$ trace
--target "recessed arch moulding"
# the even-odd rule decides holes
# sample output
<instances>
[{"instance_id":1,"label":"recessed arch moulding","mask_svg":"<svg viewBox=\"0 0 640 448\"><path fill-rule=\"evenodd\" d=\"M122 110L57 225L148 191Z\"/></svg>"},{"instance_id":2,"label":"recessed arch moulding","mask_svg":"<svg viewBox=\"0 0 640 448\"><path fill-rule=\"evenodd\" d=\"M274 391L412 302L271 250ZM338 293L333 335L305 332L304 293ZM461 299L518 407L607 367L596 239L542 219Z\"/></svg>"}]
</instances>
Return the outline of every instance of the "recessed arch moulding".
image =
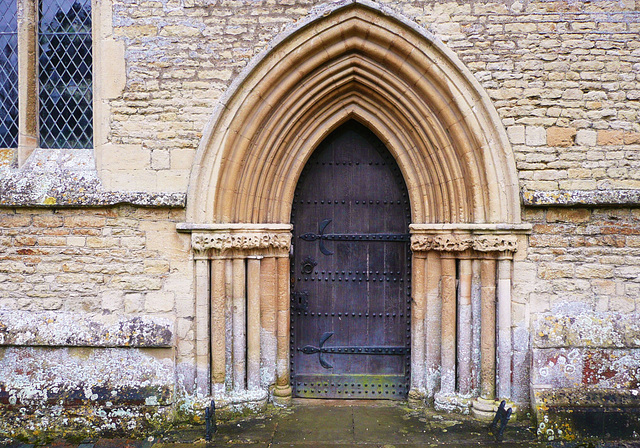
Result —
<instances>
[{"instance_id":1,"label":"recessed arch moulding","mask_svg":"<svg viewBox=\"0 0 640 448\"><path fill-rule=\"evenodd\" d=\"M293 193L302 168L321 140L347 119L356 119L374 131L396 158L409 187L413 223L516 223L520 221L517 176L512 152L497 113L483 89L453 53L424 30L363 2L340 5L287 36L260 57L234 85L207 127L193 169L188 197L188 221L195 223L289 223Z\"/></svg>"},{"instance_id":2,"label":"recessed arch moulding","mask_svg":"<svg viewBox=\"0 0 640 448\"><path fill-rule=\"evenodd\" d=\"M187 220L181 229L191 231L196 263L209 260L212 269L195 266L198 286L196 309L206 309L207 293L213 302L246 297L247 328L211 329L210 345L205 324L225 321L224 316L200 316L195 319L200 323L197 363L201 378L197 385L203 392L227 389L258 388L267 389L275 384L274 396L286 397L288 381L288 278L287 244L280 244L289 234L293 194L304 165L320 142L345 121L357 120L373 131L386 145L402 171L410 196L413 237L414 258L419 259L413 280L417 293L428 297L426 272L433 253L466 254L464 260L472 260L475 254L500 254L507 260L518 247L512 234L522 231L518 185L514 157L498 115L482 87L451 51L420 27L375 4L364 1L335 3L279 38L235 80L207 126L192 171L188 195ZM450 395L445 387L428 388L435 380L417 369L412 372L412 388L433 398L438 390ZM247 351L246 379L240 371L225 365L224 343L229 360ZM412 336L414 345L425 333L417 323ZM413 347L411 356L429 356L425 347ZM419 296L413 316L421 316L420 306L426 299ZM263 312L251 311L253 293ZM491 235L489 249L480 241L488 231ZM229 291L230 285L241 288L245 279L248 290ZM268 238L280 240L279 247L270 247ZM444 262L442 275L453 275L445 269L450 263ZM252 280L259 283L258 290L250 290ZM261 331L252 330L252 317ZM215 264L226 258L226 268ZM270 278L275 286L259 281ZM263 313L273 309L273 319ZM425 365L425 360L416 358L416 364Z\"/></svg>"}]
</instances>

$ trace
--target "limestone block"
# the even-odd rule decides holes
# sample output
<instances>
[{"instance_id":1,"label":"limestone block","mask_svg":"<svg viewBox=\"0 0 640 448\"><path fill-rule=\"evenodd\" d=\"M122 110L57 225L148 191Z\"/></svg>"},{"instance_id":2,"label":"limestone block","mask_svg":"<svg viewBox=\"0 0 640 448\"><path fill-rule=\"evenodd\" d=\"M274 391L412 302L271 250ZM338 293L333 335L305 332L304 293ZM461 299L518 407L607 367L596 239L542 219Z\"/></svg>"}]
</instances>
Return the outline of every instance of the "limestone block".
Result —
<instances>
[{"instance_id":1,"label":"limestone block","mask_svg":"<svg viewBox=\"0 0 640 448\"><path fill-rule=\"evenodd\" d=\"M172 150L170 155L171 159L171 163L170 168L176 170L189 170L191 169L195 154L195 150L189 149L176 148Z\"/></svg>"},{"instance_id":2,"label":"limestone block","mask_svg":"<svg viewBox=\"0 0 640 448\"><path fill-rule=\"evenodd\" d=\"M640 144L640 132L625 132L623 138L624 144L627 145Z\"/></svg>"},{"instance_id":3,"label":"limestone block","mask_svg":"<svg viewBox=\"0 0 640 448\"><path fill-rule=\"evenodd\" d=\"M551 223L556 222L583 223L588 222L591 218L591 210L584 208L579 209L561 208L557 208L553 209L549 209L547 212L546 217L547 222Z\"/></svg>"},{"instance_id":4,"label":"limestone block","mask_svg":"<svg viewBox=\"0 0 640 448\"><path fill-rule=\"evenodd\" d=\"M111 99L119 97L122 93L126 85L125 56L125 47L124 42L108 38L100 41L99 48L99 56L95 62L97 66L97 81L93 91L96 98Z\"/></svg>"},{"instance_id":5,"label":"limestone block","mask_svg":"<svg viewBox=\"0 0 640 448\"><path fill-rule=\"evenodd\" d=\"M125 293L123 298L124 312L128 314L134 314L143 311L144 307L144 298L143 294L139 293Z\"/></svg>"},{"instance_id":6,"label":"limestone block","mask_svg":"<svg viewBox=\"0 0 640 448\"><path fill-rule=\"evenodd\" d=\"M115 312L123 309L124 299L124 294L120 291L107 291L102 294L101 303L102 308L107 311L111 312Z\"/></svg>"},{"instance_id":7,"label":"limestone block","mask_svg":"<svg viewBox=\"0 0 640 448\"><path fill-rule=\"evenodd\" d=\"M149 312L168 312L173 311L175 303L175 294L171 292L159 291L154 291L146 294L145 303L145 310Z\"/></svg>"},{"instance_id":8,"label":"limestone block","mask_svg":"<svg viewBox=\"0 0 640 448\"><path fill-rule=\"evenodd\" d=\"M193 26L177 25L168 25L163 27L160 31L160 36L175 37L196 37L201 35L202 31L198 28Z\"/></svg>"},{"instance_id":9,"label":"limestone block","mask_svg":"<svg viewBox=\"0 0 640 448\"><path fill-rule=\"evenodd\" d=\"M539 276L542 279L551 280L549 279L568 278L572 278L574 274L574 265L571 263L541 263L538 268Z\"/></svg>"},{"instance_id":10,"label":"limestone block","mask_svg":"<svg viewBox=\"0 0 640 448\"><path fill-rule=\"evenodd\" d=\"M546 131L544 127L538 126L526 126L525 133L525 141L528 146L542 146L546 144Z\"/></svg>"},{"instance_id":11,"label":"limestone block","mask_svg":"<svg viewBox=\"0 0 640 448\"><path fill-rule=\"evenodd\" d=\"M547 129L547 144L550 146L568 147L574 145L574 138L576 134L576 129L572 128L551 127Z\"/></svg>"},{"instance_id":12,"label":"limestone block","mask_svg":"<svg viewBox=\"0 0 640 448\"><path fill-rule=\"evenodd\" d=\"M121 36L129 38L139 38L152 36L157 35L157 25L132 25L130 26L126 26L118 27L114 28L113 32L114 36Z\"/></svg>"},{"instance_id":13,"label":"limestone block","mask_svg":"<svg viewBox=\"0 0 640 448\"><path fill-rule=\"evenodd\" d=\"M170 168L170 152L167 150L152 150L151 153L151 168L155 170L162 170Z\"/></svg>"},{"instance_id":14,"label":"limestone block","mask_svg":"<svg viewBox=\"0 0 640 448\"><path fill-rule=\"evenodd\" d=\"M186 192L189 180L189 170L165 170L158 172L157 178L157 187L159 191L174 192Z\"/></svg>"},{"instance_id":15,"label":"limestone block","mask_svg":"<svg viewBox=\"0 0 640 448\"><path fill-rule=\"evenodd\" d=\"M164 260L157 260L149 259L144 261L144 272L147 274L164 274L169 272L170 266L168 261Z\"/></svg>"},{"instance_id":16,"label":"limestone block","mask_svg":"<svg viewBox=\"0 0 640 448\"><path fill-rule=\"evenodd\" d=\"M144 149L139 145L116 145L108 143L102 146L102 169L111 171L118 170L138 170L150 168L151 158L150 150Z\"/></svg>"},{"instance_id":17,"label":"limestone block","mask_svg":"<svg viewBox=\"0 0 640 448\"><path fill-rule=\"evenodd\" d=\"M576 266L576 278L592 278L594 279L609 278L613 276L613 267L598 264L594 265L585 264L585 265Z\"/></svg>"},{"instance_id":18,"label":"limestone block","mask_svg":"<svg viewBox=\"0 0 640 448\"><path fill-rule=\"evenodd\" d=\"M132 170L126 170L103 170L101 174L103 182L107 188L114 190L120 190L136 192L152 192L157 191L157 172L146 169Z\"/></svg>"},{"instance_id":19,"label":"limestone block","mask_svg":"<svg viewBox=\"0 0 640 448\"><path fill-rule=\"evenodd\" d=\"M86 237L78 236L70 236L66 238L66 245L70 246L81 247L85 246L86 242Z\"/></svg>"},{"instance_id":20,"label":"limestone block","mask_svg":"<svg viewBox=\"0 0 640 448\"><path fill-rule=\"evenodd\" d=\"M105 226L106 222L106 218L101 216L81 215L72 215L64 218L64 226L73 228L74 227L88 227L99 228Z\"/></svg>"},{"instance_id":21,"label":"limestone block","mask_svg":"<svg viewBox=\"0 0 640 448\"><path fill-rule=\"evenodd\" d=\"M597 134L597 144L602 146L619 145L624 144L624 132L615 130L616 131L604 130L600 130Z\"/></svg>"},{"instance_id":22,"label":"limestone block","mask_svg":"<svg viewBox=\"0 0 640 448\"><path fill-rule=\"evenodd\" d=\"M507 128L507 133L511 143L514 144L525 144L525 126L518 125L516 126L511 126Z\"/></svg>"},{"instance_id":23,"label":"limestone block","mask_svg":"<svg viewBox=\"0 0 640 448\"><path fill-rule=\"evenodd\" d=\"M41 227L46 228L61 227L64 222L62 216L54 215L41 215L37 216L33 216L32 223L33 227Z\"/></svg>"},{"instance_id":24,"label":"limestone block","mask_svg":"<svg viewBox=\"0 0 640 448\"><path fill-rule=\"evenodd\" d=\"M636 305L634 297L624 296L612 296L609 300L609 307L608 311L626 313L634 313L636 310Z\"/></svg>"}]
</instances>

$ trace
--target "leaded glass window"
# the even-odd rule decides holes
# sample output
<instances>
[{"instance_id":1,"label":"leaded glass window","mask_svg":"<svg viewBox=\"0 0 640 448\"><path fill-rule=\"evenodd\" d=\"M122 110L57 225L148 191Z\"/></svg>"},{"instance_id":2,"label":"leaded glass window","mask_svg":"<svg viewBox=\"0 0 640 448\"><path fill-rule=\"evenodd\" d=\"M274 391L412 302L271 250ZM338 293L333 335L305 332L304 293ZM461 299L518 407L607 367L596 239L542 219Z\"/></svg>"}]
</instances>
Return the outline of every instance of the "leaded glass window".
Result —
<instances>
[{"instance_id":1,"label":"leaded glass window","mask_svg":"<svg viewBox=\"0 0 640 448\"><path fill-rule=\"evenodd\" d=\"M0 0L0 148L16 148L18 144L18 67L17 44L18 40L17 33L17 0Z\"/></svg>"},{"instance_id":2,"label":"leaded glass window","mask_svg":"<svg viewBox=\"0 0 640 448\"><path fill-rule=\"evenodd\" d=\"M39 88L40 148L93 148L92 103L92 50L91 27L91 0L40 0L39 11L38 43L39 47Z\"/></svg>"}]
</instances>

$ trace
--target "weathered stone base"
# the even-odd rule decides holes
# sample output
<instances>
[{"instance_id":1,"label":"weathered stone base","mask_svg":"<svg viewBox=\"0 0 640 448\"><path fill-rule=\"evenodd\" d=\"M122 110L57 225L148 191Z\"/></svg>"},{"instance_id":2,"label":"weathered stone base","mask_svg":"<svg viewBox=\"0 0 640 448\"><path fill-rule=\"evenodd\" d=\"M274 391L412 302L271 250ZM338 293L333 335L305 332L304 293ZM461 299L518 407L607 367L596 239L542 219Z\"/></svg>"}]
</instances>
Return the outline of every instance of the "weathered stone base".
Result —
<instances>
[{"instance_id":1,"label":"weathered stone base","mask_svg":"<svg viewBox=\"0 0 640 448\"><path fill-rule=\"evenodd\" d=\"M102 406L86 401L75 406L58 406L54 405L38 406L6 405L0 406L0 443L18 440L34 443L44 443L60 440L79 440L101 437L117 437L140 438L159 433L170 427L174 417L173 406L122 405Z\"/></svg>"},{"instance_id":2,"label":"weathered stone base","mask_svg":"<svg viewBox=\"0 0 640 448\"><path fill-rule=\"evenodd\" d=\"M534 390L534 399L536 403L537 433L540 439L548 441L559 440L580 440L591 437L608 440L631 439L638 439L640 432L640 393L636 390L632 391L614 390L587 390L579 392L574 389L567 390Z\"/></svg>"},{"instance_id":3,"label":"weathered stone base","mask_svg":"<svg viewBox=\"0 0 640 448\"><path fill-rule=\"evenodd\" d=\"M438 411L462 413L463 414L468 414L472 402L472 398L459 395L460 394L444 394L436 393L434 399L434 408Z\"/></svg>"},{"instance_id":4,"label":"weathered stone base","mask_svg":"<svg viewBox=\"0 0 640 448\"><path fill-rule=\"evenodd\" d=\"M490 400L479 397L479 398L474 399L471 408L471 413L476 419L484 421L490 422L494 419L501 401L497 400ZM520 407L513 402L505 400L505 410L510 408L513 410L509 421L514 421L518 419L518 416L521 412Z\"/></svg>"}]
</instances>

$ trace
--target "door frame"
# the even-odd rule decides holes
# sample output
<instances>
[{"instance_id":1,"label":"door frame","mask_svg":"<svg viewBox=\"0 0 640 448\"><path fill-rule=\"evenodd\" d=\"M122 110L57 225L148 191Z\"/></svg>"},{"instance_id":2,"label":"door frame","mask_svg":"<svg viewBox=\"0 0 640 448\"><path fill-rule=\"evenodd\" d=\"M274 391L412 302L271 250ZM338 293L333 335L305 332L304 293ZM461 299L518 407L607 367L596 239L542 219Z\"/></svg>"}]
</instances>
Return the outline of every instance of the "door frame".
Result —
<instances>
[{"instance_id":1,"label":"door frame","mask_svg":"<svg viewBox=\"0 0 640 448\"><path fill-rule=\"evenodd\" d=\"M326 300L328 290L339 289L351 290L369 283L375 288L377 276L361 273L358 284L349 282L352 278L334 272L335 277L328 283L320 283L312 279L319 274L310 272L311 282L306 275L300 273L300 265L304 260L300 251L304 251L313 263L312 270L320 270L324 266L331 265L331 257L337 255L339 241L328 243L332 249L325 247L322 239L305 240L302 233L315 232L331 234L334 227L325 227L333 223L329 220L322 221L327 225L320 224L320 220L330 215L335 221L334 226L345 229L339 221L354 216L350 213L337 218L334 213L353 206L362 211L362 202L358 206L358 199L371 192L373 186L387 183L387 188L380 188L373 198L388 199L390 194L394 196L393 205L385 205L387 201L378 201L379 205L372 204L364 207L391 210L395 211L390 221L397 223L404 223L401 230L398 225L389 224L389 215L385 216L382 226L378 231L385 233L392 228L394 233L409 234L410 215L407 188L396 162L386 147L370 129L358 122L352 121L344 124L323 140L308 161L298 181L291 217L294 241L291 253L291 284L292 304L297 303L293 290L303 291L309 289L309 306L314 310L317 300ZM409 240L390 242L350 240L349 245L371 244L371 254L385 246L385 260L387 252L392 258L395 251L396 268L403 277L386 284L385 290L393 290L398 300L393 319L375 318L364 312L350 320L343 316L349 322L356 324L364 319L367 323L366 328L379 324L379 328L396 328L395 349L403 353L393 355L395 365L398 370L392 375L389 371L385 372L368 371L359 374L343 372L335 373L325 360L333 355L318 353L318 364L314 361L311 366L306 364L307 354L301 354L296 346L314 347L321 350L325 341L328 347L333 347L337 344L345 347L350 344L341 337L344 332L338 332L331 340L323 340L323 336L334 333L318 334L316 339L309 339L303 328L296 325L296 321L315 321L313 310L310 317L304 309L291 308L291 379L293 395L306 398L373 399L397 399L406 398L409 389L410 369L410 342L404 338L410 337L410 314L411 298L410 294L411 276L411 254ZM361 164L359 168L337 164L334 159L326 165L322 158L330 147L333 152L348 147L348 153L359 152L353 165ZM349 189L339 188L331 182L321 182L337 172L348 171L354 174L366 172L366 177L352 177L348 183ZM296 228L296 223L302 226L301 208L307 216L316 214L310 210L318 207L327 208L328 215L317 215L318 229L313 225L302 230ZM350 200L349 205L325 204L322 198L339 198ZM341 327L345 324L332 319L319 319L335 331L336 325ZM345 354L334 358L338 372L349 355ZM386 346L390 341L369 340L369 345L376 346L381 343ZM346 263L339 269L348 269L349 261L343 258L338 264ZM334 311L339 320L343 310L331 310L323 307L324 311ZM386 361L390 355L378 355L377 362ZM365 153L370 165L375 161L375 166L368 166L362 163ZM351 355L354 363L362 360L362 355ZM342 161L353 156L342 152L339 157ZM296 370L298 360L307 366L301 370ZM348 146L353 134L358 136L350 142L360 142L355 146ZM361 183L361 188L353 187L355 178ZM302 199L310 200L312 205L306 205ZM406 353L398 347L401 345L406 348ZM325 369L314 370L318 365ZM373 304L381 305L373 298ZM325 293L313 294L319 290ZM343 327L346 333L350 333L348 329ZM304 379L295 379L299 375ZM309 181L312 187L309 191ZM355 188L358 193L351 191ZM377 212L374 216L379 217Z\"/></svg>"}]
</instances>

